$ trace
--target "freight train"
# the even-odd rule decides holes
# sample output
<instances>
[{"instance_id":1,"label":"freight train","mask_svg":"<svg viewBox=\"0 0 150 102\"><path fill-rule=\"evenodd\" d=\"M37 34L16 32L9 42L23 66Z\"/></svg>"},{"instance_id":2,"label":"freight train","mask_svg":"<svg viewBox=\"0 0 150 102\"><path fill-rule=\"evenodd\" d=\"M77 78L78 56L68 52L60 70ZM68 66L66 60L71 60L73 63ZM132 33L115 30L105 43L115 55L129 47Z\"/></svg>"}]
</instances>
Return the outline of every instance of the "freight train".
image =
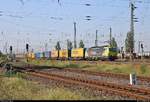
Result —
<instances>
[{"instance_id":1,"label":"freight train","mask_svg":"<svg viewBox=\"0 0 150 102\"><path fill-rule=\"evenodd\" d=\"M108 46L96 46L98 47L84 48L79 48L71 49L55 50L43 52L31 53L33 52L28 53L27 56L30 59L45 59L49 60L47 59L54 60L108 60L112 61L116 59L117 59L117 53L118 55L117 48L115 48Z\"/></svg>"}]
</instances>

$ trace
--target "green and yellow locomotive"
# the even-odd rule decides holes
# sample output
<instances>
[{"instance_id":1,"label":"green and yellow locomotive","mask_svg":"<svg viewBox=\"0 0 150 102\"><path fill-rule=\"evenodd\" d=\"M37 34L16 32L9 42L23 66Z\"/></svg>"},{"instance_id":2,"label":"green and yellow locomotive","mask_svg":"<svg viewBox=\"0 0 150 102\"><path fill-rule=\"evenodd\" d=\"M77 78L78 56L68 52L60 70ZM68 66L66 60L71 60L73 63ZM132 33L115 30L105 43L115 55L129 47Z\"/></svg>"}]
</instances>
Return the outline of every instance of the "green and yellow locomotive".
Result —
<instances>
[{"instance_id":1,"label":"green and yellow locomotive","mask_svg":"<svg viewBox=\"0 0 150 102\"><path fill-rule=\"evenodd\" d=\"M86 55L86 59L91 60L109 60L113 61L113 60L117 59L117 53L118 55L117 48L115 48L108 46L95 46L97 47L92 47L88 49L87 48Z\"/></svg>"}]
</instances>

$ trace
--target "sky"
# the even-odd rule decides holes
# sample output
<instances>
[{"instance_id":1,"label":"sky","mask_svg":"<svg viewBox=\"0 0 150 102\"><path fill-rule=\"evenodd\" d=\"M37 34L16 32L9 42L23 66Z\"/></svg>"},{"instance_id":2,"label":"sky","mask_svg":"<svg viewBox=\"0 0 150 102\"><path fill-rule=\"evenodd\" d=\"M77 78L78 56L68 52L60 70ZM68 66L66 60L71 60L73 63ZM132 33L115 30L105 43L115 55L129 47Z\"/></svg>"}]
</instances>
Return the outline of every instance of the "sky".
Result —
<instances>
[{"instance_id":1,"label":"sky","mask_svg":"<svg viewBox=\"0 0 150 102\"><path fill-rule=\"evenodd\" d=\"M9 50L9 46L12 45L14 53L19 53L25 51L25 43L29 43L30 47L30 51L32 49L36 52L45 50L45 44L48 43L47 49L52 50L56 44L57 41L60 41L62 49L66 49L67 38L68 39L73 42L74 32L74 28L73 23L76 22L77 26L77 47L81 39L85 43L85 47L90 48L88 47L94 46L95 42L95 34L98 29L98 45L104 45L108 44L109 36L109 28L112 27L112 36L116 39L119 48L125 45L124 42L125 41L127 32L130 30L130 0L60 0L59 4L57 0L0 0L0 42L0 51L5 52ZM149 38L150 31L149 26L150 28L150 1L148 0L134 0L135 6L139 7L135 11L135 16L139 22L135 23L135 45L136 53L138 50L138 44L141 40L144 46L144 51L150 51L150 36ZM86 20L86 16L91 16L91 21ZM91 6L87 6L84 4L91 4ZM139 3L138 1L143 1Z\"/></svg>"}]
</instances>

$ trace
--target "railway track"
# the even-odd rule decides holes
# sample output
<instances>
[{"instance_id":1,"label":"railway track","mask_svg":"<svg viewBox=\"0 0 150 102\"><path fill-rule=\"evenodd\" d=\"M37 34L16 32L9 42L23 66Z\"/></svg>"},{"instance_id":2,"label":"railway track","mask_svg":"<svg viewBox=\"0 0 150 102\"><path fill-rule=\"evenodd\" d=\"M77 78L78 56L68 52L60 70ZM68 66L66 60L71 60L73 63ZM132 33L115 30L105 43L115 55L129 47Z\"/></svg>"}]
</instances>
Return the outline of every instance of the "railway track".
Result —
<instances>
[{"instance_id":1,"label":"railway track","mask_svg":"<svg viewBox=\"0 0 150 102\"><path fill-rule=\"evenodd\" d=\"M143 62L147 64L150 64L150 61L148 60L136 60L136 59L132 61L128 60L123 60L109 61L99 61L101 60L95 61L84 61L86 60L77 61L79 60L73 61L70 62L77 63L81 63L79 62L83 63L94 64L104 63L109 64L113 63L116 64L121 63L128 64L133 63L138 64L142 62L143 64ZM65 62L65 61L64 60L64 62Z\"/></svg>"},{"instance_id":2,"label":"railway track","mask_svg":"<svg viewBox=\"0 0 150 102\"><path fill-rule=\"evenodd\" d=\"M17 68L19 72L20 69L25 70L31 71L35 70L39 70L44 71L51 74L61 74L68 77L81 77L85 79L87 79L99 81L103 80L103 81L107 82L111 82L117 84L125 85L129 85L129 75L125 74L107 73L109 72L96 72L92 71L84 70L69 68L57 68L56 66L56 68L45 66L37 66L31 65L27 65L23 67L16 67L16 70ZM137 76L137 84L134 86L141 88L149 88L150 90L150 77Z\"/></svg>"},{"instance_id":3,"label":"railway track","mask_svg":"<svg viewBox=\"0 0 150 102\"><path fill-rule=\"evenodd\" d=\"M101 81L87 80L80 78L76 78L68 77L56 74L52 74L40 71L23 71L26 73L33 76L44 78L52 80L60 81L64 83L75 85L79 85L91 88L95 90L103 91L110 94L115 95L113 94L124 97L128 97L132 99L143 100L150 100L150 90L148 89L138 88L130 86L120 85L119 85L112 83L105 82Z\"/></svg>"},{"instance_id":4,"label":"railway track","mask_svg":"<svg viewBox=\"0 0 150 102\"><path fill-rule=\"evenodd\" d=\"M54 80L56 81L60 81L64 83L75 85L79 85L91 88L96 90L103 91L106 93L112 94L113 95L117 95L123 97L128 97L132 99L143 100L150 100L150 89L134 87L126 85L119 85L115 83L107 82L104 81L90 80L79 77L80 78L74 77L68 77L63 75L51 73L44 72L37 69L36 70L36 66L27 66L25 67L14 67L14 69L16 69L21 72L26 73L33 76L40 77L46 79ZM84 70L70 69L62 69L67 72L67 71L79 73L82 73L90 75L92 74L98 76L116 77L116 74L111 73L107 73L93 72ZM122 74L117 74L117 77L122 78L128 78L130 77ZM150 79L150 78L142 77L138 77L141 79L139 80L149 81Z\"/></svg>"},{"instance_id":5,"label":"railway track","mask_svg":"<svg viewBox=\"0 0 150 102\"><path fill-rule=\"evenodd\" d=\"M99 76L108 77L114 78L123 79L129 80L129 75L127 74L111 73L109 72L100 72L92 71L84 70L69 68L63 68L63 71L68 72L72 72L84 74L89 75ZM38 69L36 68L41 69L39 68L43 69L41 68L46 67L46 69L56 68L57 69L62 69L58 67L54 67L42 66L36 66L28 65L25 67L25 66L20 68L25 70L27 69L30 70ZM140 82L145 82L149 83L150 81L150 77L138 76L137 75L137 80L142 81ZM21 67L16 67L14 68L21 69L19 68Z\"/></svg>"},{"instance_id":6,"label":"railway track","mask_svg":"<svg viewBox=\"0 0 150 102\"><path fill-rule=\"evenodd\" d=\"M128 79L129 81L129 75L125 74L114 73L104 72L97 72L85 70L73 69L69 68L71 69L67 68L69 69L63 69L66 71L79 73L83 73L91 75L100 76L105 76L113 78L119 78L122 79L120 78L124 79ZM150 82L150 77L138 76L137 75L137 80L139 80L145 82Z\"/></svg>"}]
</instances>

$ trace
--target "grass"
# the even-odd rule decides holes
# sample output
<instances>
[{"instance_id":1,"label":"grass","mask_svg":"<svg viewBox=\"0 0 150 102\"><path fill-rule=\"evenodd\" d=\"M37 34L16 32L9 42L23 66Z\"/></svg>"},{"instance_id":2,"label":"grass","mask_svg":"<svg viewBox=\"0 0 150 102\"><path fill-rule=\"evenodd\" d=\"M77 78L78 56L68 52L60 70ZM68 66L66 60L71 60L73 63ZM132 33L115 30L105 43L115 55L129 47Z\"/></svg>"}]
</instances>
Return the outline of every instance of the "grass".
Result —
<instances>
[{"instance_id":1,"label":"grass","mask_svg":"<svg viewBox=\"0 0 150 102\"><path fill-rule=\"evenodd\" d=\"M100 64L95 67L95 68L96 69L92 68L96 71L111 72L114 73L126 73L124 74L136 73L137 75L144 76L150 76L150 66L147 64L137 64L139 65L135 64L129 63L131 64Z\"/></svg>"},{"instance_id":2,"label":"grass","mask_svg":"<svg viewBox=\"0 0 150 102\"><path fill-rule=\"evenodd\" d=\"M71 62L67 61L58 61L44 60L34 60L30 61L30 64L32 64L44 66L49 66L63 68L84 68L91 67L91 65L85 64L79 64L73 63L70 61Z\"/></svg>"},{"instance_id":3,"label":"grass","mask_svg":"<svg viewBox=\"0 0 150 102\"><path fill-rule=\"evenodd\" d=\"M1 63L6 60L7 60L6 56L0 56L0 63Z\"/></svg>"},{"instance_id":4,"label":"grass","mask_svg":"<svg viewBox=\"0 0 150 102\"><path fill-rule=\"evenodd\" d=\"M112 62L106 63L107 62L103 62L96 64L83 63L81 62L75 63L71 61L70 62L68 61L52 61L48 60L44 61L46 60L40 61L41 60L36 61L38 60L34 60L29 63L33 64L47 66L57 67L64 68L75 68L93 71L109 72L116 73L126 73L124 74L136 73L137 75L146 76L150 76L150 65L149 65L145 63L133 64L135 63L117 63L117 64Z\"/></svg>"},{"instance_id":5,"label":"grass","mask_svg":"<svg viewBox=\"0 0 150 102\"><path fill-rule=\"evenodd\" d=\"M84 96L82 96L80 92L73 92L67 89L63 88L48 88L43 85L39 85L38 83L34 82L30 82L20 78L15 77L11 78L5 77L0 77L0 100L85 100L90 98L88 98Z\"/></svg>"},{"instance_id":6,"label":"grass","mask_svg":"<svg viewBox=\"0 0 150 102\"><path fill-rule=\"evenodd\" d=\"M20 73L13 74L7 78L5 74L2 74L2 72L0 72L0 100L104 100L111 99L110 97L106 98L108 97L95 96L89 95L84 89L80 90L71 90L67 88L47 85L47 86L34 81L28 81L22 78L27 76L26 74Z\"/></svg>"}]
</instances>

